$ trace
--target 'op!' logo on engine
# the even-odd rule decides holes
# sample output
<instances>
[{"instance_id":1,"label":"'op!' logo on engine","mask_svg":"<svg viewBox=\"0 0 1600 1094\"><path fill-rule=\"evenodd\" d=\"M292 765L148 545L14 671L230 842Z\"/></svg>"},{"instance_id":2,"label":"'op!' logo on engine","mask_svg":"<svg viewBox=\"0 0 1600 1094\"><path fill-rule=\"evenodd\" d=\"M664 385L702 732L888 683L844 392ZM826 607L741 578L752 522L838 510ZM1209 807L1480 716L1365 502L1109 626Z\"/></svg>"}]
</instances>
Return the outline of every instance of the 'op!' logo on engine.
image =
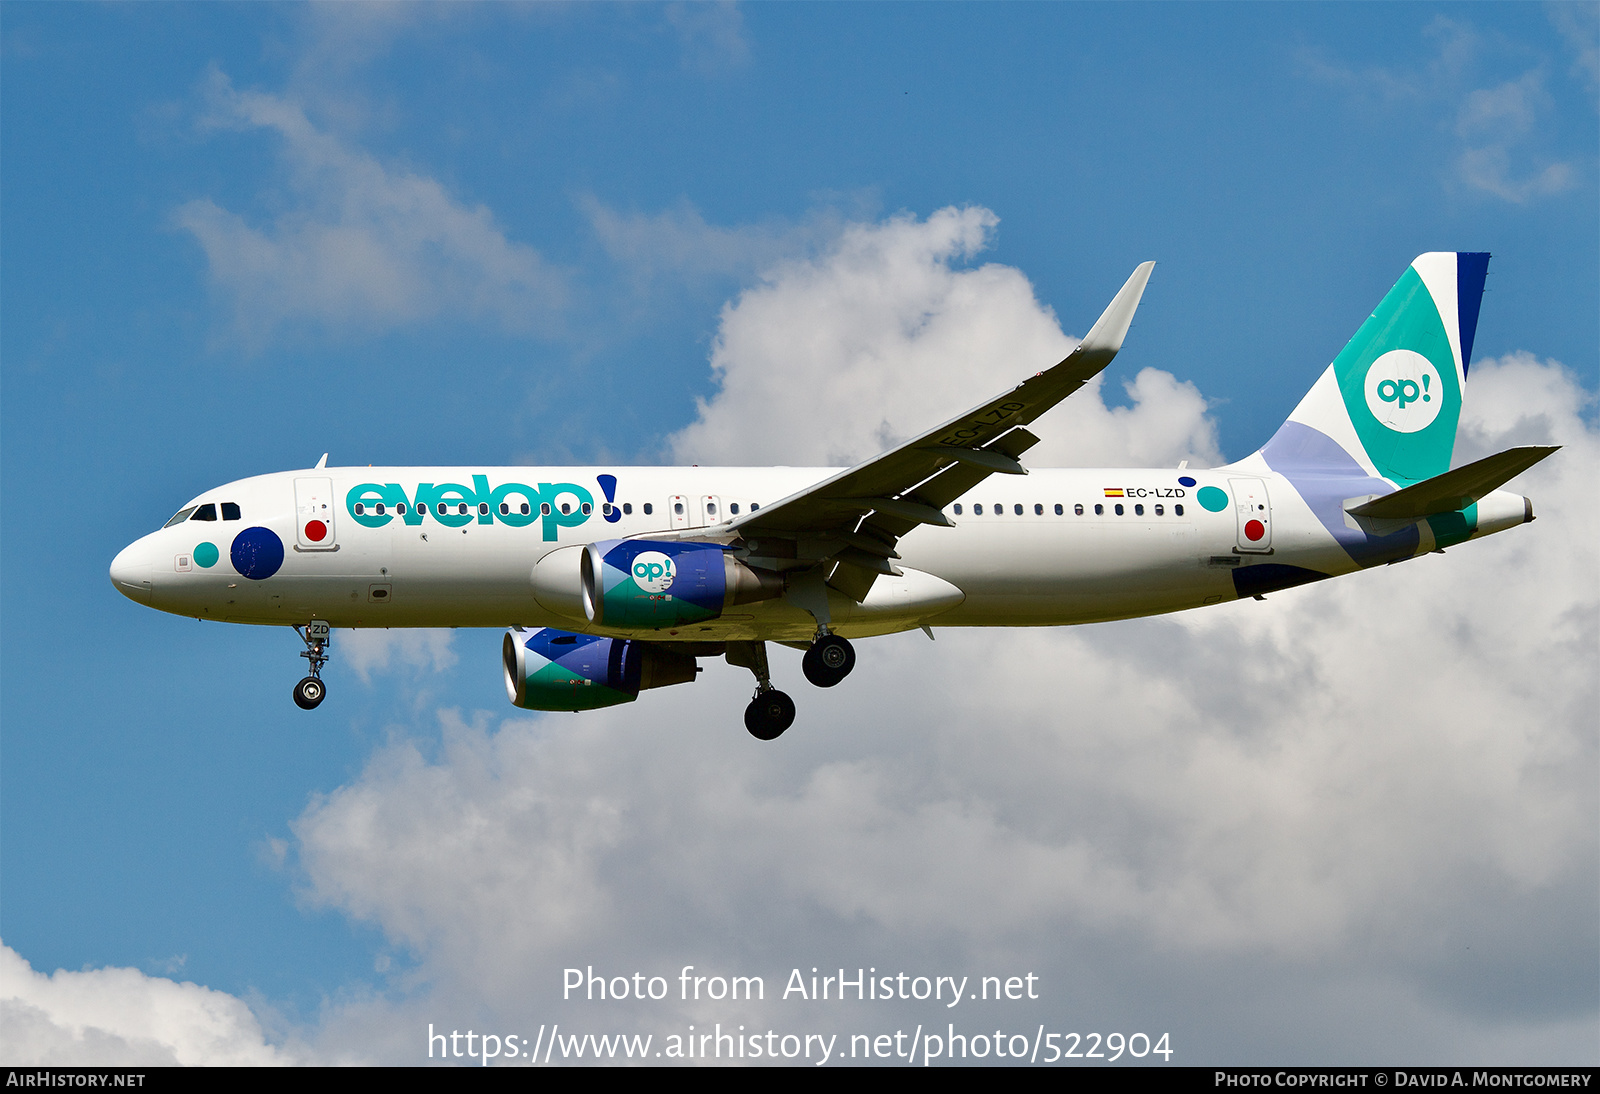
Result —
<instances>
[{"instance_id":1,"label":"'op!' logo on engine","mask_svg":"<svg viewBox=\"0 0 1600 1094\"><path fill-rule=\"evenodd\" d=\"M660 552L646 551L635 556L631 571L634 582L643 591L655 594L665 593L671 588L675 577L675 571L672 559Z\"/></svg>"},{"instance_id":2,"label":"'op!' logo on engine","mask_svg":"<svg viewBox=\"0 0 1600 1094\"><path fill-rule=\"evenodd\" d=\"M1444 401L1444 389L1432 364L1422 355L1413 351L1401 349L1382 354L1369 366L1364 385L1367 405L1374 417L1389 429L1401 433L1415 433L1427 427L1436 419Z\"/></svg>"}]
</instances>

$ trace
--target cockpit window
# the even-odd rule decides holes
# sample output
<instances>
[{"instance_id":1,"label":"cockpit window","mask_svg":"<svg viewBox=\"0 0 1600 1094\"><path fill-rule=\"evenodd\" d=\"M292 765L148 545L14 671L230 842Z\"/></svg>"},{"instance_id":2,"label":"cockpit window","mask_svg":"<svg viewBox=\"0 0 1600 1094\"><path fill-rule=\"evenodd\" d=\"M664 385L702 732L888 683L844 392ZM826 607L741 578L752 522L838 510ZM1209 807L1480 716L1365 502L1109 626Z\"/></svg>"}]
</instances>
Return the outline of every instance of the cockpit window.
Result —
<instances>
[{"instance_id":1,"label":"cockpit window","mask_svg":"<svg viewBox=\"0 0 1600 1094\"><path fill-rule=\"evenodd\" d=\"M240 506L236 503L225 502L221 504L221 512L223 520L228 521L241 520Z\"/></svg>"},{"instance_id":2,"label":"cockpit window","mask_svg":"<svg viewBox=\"0 0 1600 1094\"><path fill-rule=\"evenodd\" d=\"M189 518L191 514L195 511L196 507L192 506L180 511L170 518L163 527L170 527L183 522Z\"/></svg>"},{"instance_id":3,"label":"cockpit window","mask_svg":"<svg viewBox=\"0 0 1600 1094\"><path fill-rule=\"evenodd\" d=\"M206 503L197 508L190 519L201 521L216 521L218 518L215 504L211 503Z\"/></svg>"}]
</instances>

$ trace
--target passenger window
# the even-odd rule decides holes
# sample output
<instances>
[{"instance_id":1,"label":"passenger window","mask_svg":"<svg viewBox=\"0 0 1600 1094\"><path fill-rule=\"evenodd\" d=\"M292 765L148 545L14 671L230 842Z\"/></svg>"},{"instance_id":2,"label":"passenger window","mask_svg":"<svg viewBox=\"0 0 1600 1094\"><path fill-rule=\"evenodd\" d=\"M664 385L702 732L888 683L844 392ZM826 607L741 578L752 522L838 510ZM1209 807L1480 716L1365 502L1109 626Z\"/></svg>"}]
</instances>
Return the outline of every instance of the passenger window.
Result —
<instances>
[{"instance_id":1,"label":"passenger window","mask_svg":"<svg viewBox=\"0 0 1600 1094\"><path fill-rule=\"evenodd\" d=\"M502 502L499 507L499 511L501 515L509 515L509 507L508 503Z\"/></svg>"},{"instance_id":2,"label":"passenger window","mask_svg":"<svg viewBox=\"0 0 1600 1094\"><path fill-rule=\"evenodd\" d=\"M632 508L631 503L623 503L622 510L625 515L632 515Z\"/></svg>"},{"instance_id":3,"label":"passenger window","mask_svg":"<svg viewBox=\"0 0 1600 1094\"><path fill-rule=\"evenodd\" d=\"M1081 517L1084 513L1084 506L1080 503L1074 504L1074 514Z\"/></svg>"},{"instance_id":4,"label":"passenger window","mask_svg":"<svg viewBox=\"0 0 1600 1094\"><path fill-rule=\"evenodd\" d=\"M1174 514L1180 517L1184 515L1184 508L1182 504L1175 504L1174 509Z\"/></svg>"},{"instance_id":5,"label":"passenger window","mask_svg":"<svg viewBox=\"0 0 1600 1094\"><path fill-rule=\"evenodd\" d=\"M975 503L973 506L974 515L983 515L984 510L981 503Z\"/></svg>"},{"instance_id":6,"label":"passenger window","mask_svg":"<svg viewBox=\"0 0 1600 1094\"><path fill-rule=\"evenodd\" d=\"M653 511L653 507L652 503L643 503L643 511L644 515L651 515Z\"/></svg>"},{"instance_id":7,"label":"passenger window","mask_svg":"<svg viewBox=\"0 0 1600 1094\"><path fill-rule=\"evenodd\" d=\"M228 521L241 520L241 514L239 504L226 502L221 504L221 509L223 520Z\"/></svg>"},{"instance_id":8,"label":"passenger window","mask_svg":"<svg viewBox=\"0 0 1600 1094\"><path fill-rule=\"evenodd\" d=\"M1099 516L1104 514L1104 508L1103 504L1097 504L1094 506L1095 515Z\"/></svg>"},{"instance_id":9,"label":"passenger window","mask_svg":"<svg viewBox=\"0 0 1600 1094\"><path fill-rule=\"evenodd\" d=\"M190 507L180 511L170 518L163 527L171 527L187 520L194 511L195 507Z\"/></svg>"},{"instance_id":10,"label":"passenger window","mask_svg":"<svg viewBox=\"0 0 1600 1094\"><path fill-rule=\"evenodd\" d=\"M560 507L562 515L568 515L571 511L571 504L567 502L563 502Z\"/></svg>"},{"instance_id":11,"label":"passenger window","mask_svg":"<svg viewBox=\"0 0 1600 1094\"><path fill-rule=\"evenodd\" d=\"M1154 512L1156 516L1160 516L1164 515L1164 507L1158 503L1154 508Z\"/></svg>"},{"instance_id":12,"label":"passenger window","mask_svg":"<svg viewBox=\"0 0 1600 1094\"><path fill-rule=\"evenodd\" d=\"M458 515L466 515L468 511L468 506L464 503L458 503ZM380 511L381 513L381 506Z\"/></svg>"},{"instance_id":13,"label":"passenger window","mask_svg":"<svg viewBox=\"0 0 1600 1094\"><path fill-rule=\"evenodd\" d=\"M550 503L541 503L540 512L542 516L550 516L552 511Z\"/></svg>"},{"instance_id":14,"label":"passenger window","mask_svg":"<svg viewBox=\"0 0 1600 1094\"><path fill-rule=\"evenodd\" d=\"M960 503L956 503L953 507L953 514L959 516L963 514L963 508Z\"/></svg>"},{"instance_id":15,"label":"passenger window","mask_svg":"<svg viewBox=\"0 0 1600 1094\"><path fill-rule=\"evenodd\" d=\"M378 515L385 515L385 504L380 502L375 505L375 513Z\"/></svg>"},{"instance_id":16,"label":"passenger window","mask_svg":"<svg viewBox=\"0 0 1600 1094\"><path fill-rule=\"evenodd\" d=\"M215 521L218 519L215 505L211 503L207 503L198 507L194 512L190 519L205 521Z\"/></svg>"},{"instance_id":17,"label":"passenger window","mask_svg":"<svg viewBox=\"0 0 1600 1094\"><path fill-rule=\"evenodd\" d=\"M489 511L488 504L479 502L478 511L479 515L487 515Z\"/></svg>"},{"instance_id":18,"label":"passenger window","mask_svg":"<svg viewBox=\"0 0 1600 1094\"><path fill-rule=\"evenodd\" d=\"M1120 503L1117 503L1114 508L1116 515L1121 516L1125 514L1124 506Z\"/></svg>"},{"instance_id":19,"label":"passenger window","mask_svg":"<svg viewBox=\"0 0 1600 1094\"><path fill-rule=\"evenodd\" d=\"M402 516L406 513L407 507L405 503L396 503L396 512Z\"/></svg>"},{"instance_id":20,"label":"passenger window","mask_svg":"<svg viewBox=\"0 0 1600 1094\"><path fill-rule=\"evenodd\" d=\"M1019 503L1014 505L1014 514L1019 516L1023 515L1024 510L1022 504Z\"/></svg>"},{"instance_id":21,"label":"passenger window","mask_svg":"<svg viewBox=\"0 0 1600 1094\"><path fill-rule=\"evenodd\" d=\"M759 503L751 503L750 508L751 512L759 511L760 507Z\"/></svg>"},{"instance_id":22,"label":"passenger window","mask_svg":"<svg viewBox=\"0 0 1600 1094\"><path fill-rule=\"evenodd\" d=\"M683 515L684 511L683 503L679 502L673 504L674 513L677 515Z\"/></svg>"},{"instance_id":23,"label":"passenger window","mask_svg":"<svg viewBox=\"0 0 1600 1094\"><path fill-rule=\"evenodd\" d=\"M1141 504L1135 504L1135 515L1144 516L1144 506Z\"/></svg>"},{"instance_id":24,"label":"passenger window","mask_svg":"<svg viewBox=\"0 0 1600 1094\"><path fill-rule=\"evenodd\" d=\"M354 513L357 515L364 515L365 511L365 503L357 502L354 507Z\"/></svg>"},{"instance_id":25,"label":"passenger window","mask_svg":"<svg viewBox=\"0 0 1600 1094\"><path fill-rule=\"evenodd\" d=\"M590 515L592 512L592 505L589 503L581 503L581 511L583 515Z\"/></svg>"},{"instance_id":26,"label":"passenger window","mask_svg":"<svg viewBox=\"0 0 1600 1094\"><path fill-rule=\"evenodd\" d=\"M1064 514L1064 507L1058 502L1054 507L1054 513L1059 516ZM1078 511L1081 515L1081 506Z\"/></svg>"},{"instance_id":27,"label":"passenger window","mask_svg":"<svg viewBox=\"0 0 1600 1094\"><path fill-rule=\"evenodd\" d=\"M740 511L739 503L735 502L730 504L730 510L731 514L737 516Z\"/></svg>"},{"instance_id":28,"label":"passenger window","mask_svg":"<svg viewBox=\"0 0 1600 1094\"><path fill-rule=\"evenodd\" d=\"M530 506L528 502L522 502L520 506L520 513L523 515L530 515Z\"/></svg>"},{"instance_id":29,"label":"passenger window","mask_svg":"<svg viewBox=\"0 0 1600 1094\"><path fill-rule=\"evenodd\" d=\"M1036 515L1043 515L1044 510L1042 504L1035 503L1034 510Z\"/></svg>"}]
</instances>

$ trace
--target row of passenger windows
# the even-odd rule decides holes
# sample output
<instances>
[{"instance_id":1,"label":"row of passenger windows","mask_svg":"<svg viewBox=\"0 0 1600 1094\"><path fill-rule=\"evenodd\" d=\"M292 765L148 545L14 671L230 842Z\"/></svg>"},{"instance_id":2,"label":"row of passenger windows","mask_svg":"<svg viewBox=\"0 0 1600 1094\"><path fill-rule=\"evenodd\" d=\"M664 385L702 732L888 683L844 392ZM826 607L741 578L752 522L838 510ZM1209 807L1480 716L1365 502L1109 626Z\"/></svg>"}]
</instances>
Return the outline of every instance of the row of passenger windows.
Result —
<instances>
[{"instance_id":1,"label":"row of passenger windows","mask_svg":"<svg viewBox=\"0 0 1600 1094\"><path fill-rule=\"evenodd\" d=\"M380 502L370 505L371 512L377 515L386 515L391 508ZM455 515L468 515L472 508L466 503L455 503ZM432 510L439 515L447 515L452 507L443 503L435 503ZM367 503L357 502L353 508L356 515L365 515L369 509ZM551 502L540 503L540 516L550 516L553 512ZM481 517L490 513L489 503L477 503L476 511ZM394 513L404 516L408 508L406 503L397 503L392 508ZM618 507L608 502L601 505L603 515L611 515ZM571 502L563 502L558 507L561 514L569 514L574 510ZM521 515L531 515L530 503L524 501L517 507ZM497 509L501 515L508 515L512 512L510 503L502 502ZM586 516L592 514L592 504L582 502L577 508ZM623 515L632 515L634 510L632 503L624 503L619 507ZM729 513L735 517L741 513L741 504L736 502L729 505ZM641 506L643 515L653 515L653 503L645 502ZM416 510L424 515L430 511L429 503L417 503ZM674 502L675 515L684 516L683 502ZM759 511L759 503L749 503L749 512ZM709 515L715 517L715 504L708 505ZM180 514L168 524L179 522L186 514ZM235 515L226 519L237 519L237 506L232 506ZM213 517L194 517L194 519L216 519Z\"/></svg>"},{"instance_id":2,"label":"row of passenger windows","mask_svg":"<svg viewBox=\"0 0 1600 1094\"><path fill-rule=\"evenodd\" d=\"M714 521L717 516L717 506L715 502L705 501L706 515ZM685 516L685 503L681 501L674 501L673 506L675 516ZM741 503L733 502L728 507L730 516L738 516L741 512ZM759 503L751 502L748 507L750 513L760 510ZM645 514L649 515L652 511L650 503L645 503L644 508ZM631 512L630 508L625 505L624 512Z\"/></svg>"},{"instance_id":3,"label":"row of passenger windows","mask_svg":"<svg viewBox=\"0 0 1600 1094\"><path fill-rule=\"evenodd\" d=\"M206 503L198 506L191 506L176 513L163 527L171 527L187 520L206 521L218 521L218 503ZM239 505L231 502L220 503L221 519L227 521L236 521L242 519Z\"/></svg>"},{"instance_id":4,"label":"row of passenger windows","mask_svg":"<svg viewBox=\"0 0 1600 1094\"><path fill-rule=\"evenodd\" d=\"M995 504L989 507L993 515L1004 515L1006 510L1004 504ZM981 516L985 514L985 506L981 503L974 503L972 507L972 515ZM1143 503L1133 505L1133 513L1137 516L1146 516L1146 508ZM1125 516L1125 507L1121 502L1113 505L1115 516ZM1153 516L1165 516L1165 506L1161 504L1154 504ZM1023 504L1013 504L1013 515L1022 516L1026 512ZM1184 516L1184 505L1175 504L1172 508L1174 516ZM1085 514L1085 506L1080 503L1073 506L1074 515L1081 516ZM1093 511L1096 516L1105 514L1105 504L1094 504ZM1033 504L1034 515L1044 515L1046 507L1042 504ZM1065 515L1065 507L1058 503L1053 506L1054 514L1058 516ZM953 507L953 513L957 516L963 515L963 505L957 502Z\"/></svg>"}]
</instances>

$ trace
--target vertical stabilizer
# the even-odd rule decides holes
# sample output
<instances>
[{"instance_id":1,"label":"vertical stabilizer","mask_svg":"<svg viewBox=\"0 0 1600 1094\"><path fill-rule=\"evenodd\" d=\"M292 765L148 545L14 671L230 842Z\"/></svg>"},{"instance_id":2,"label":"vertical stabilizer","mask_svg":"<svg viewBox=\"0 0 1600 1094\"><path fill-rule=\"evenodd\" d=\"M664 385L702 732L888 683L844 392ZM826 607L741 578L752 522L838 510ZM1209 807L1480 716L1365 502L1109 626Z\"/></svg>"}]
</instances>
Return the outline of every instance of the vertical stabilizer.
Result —
<instances>
[{"instance_id":1,"label":"vertical stabilizer","mask_svg":"<svg viewBox=\"0 0 1600 1094\"><path fill-rule=\"evenodd\" d=\"M1489 257L1485 252L1436 252L1421 255L1414 261L1261 452L1270 465L1345 465L1404 487L1449 470Z\"/></svg>"}]
</instances>

